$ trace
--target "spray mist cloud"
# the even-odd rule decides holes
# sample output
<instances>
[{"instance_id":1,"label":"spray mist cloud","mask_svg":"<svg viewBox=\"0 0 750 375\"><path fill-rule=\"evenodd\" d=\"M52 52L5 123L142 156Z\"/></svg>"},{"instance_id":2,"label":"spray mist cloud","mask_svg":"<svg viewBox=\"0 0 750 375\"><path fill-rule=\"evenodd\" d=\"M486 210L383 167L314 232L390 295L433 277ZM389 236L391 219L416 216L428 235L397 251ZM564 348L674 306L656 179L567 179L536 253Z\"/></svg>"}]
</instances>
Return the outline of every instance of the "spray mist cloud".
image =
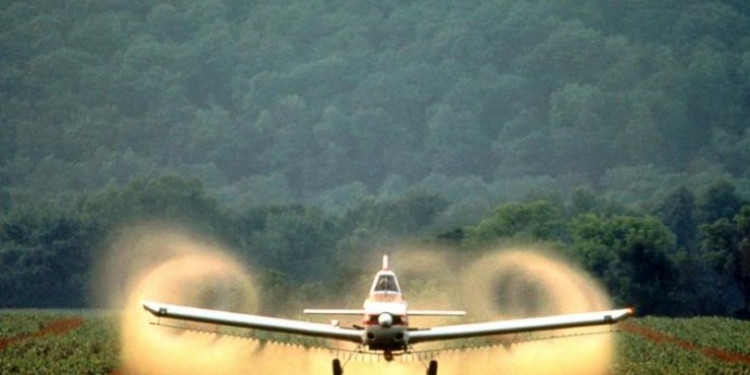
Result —
<instances>
[{"instance_id":1,"label":"spray mist cloud","mask_svg":"<svg viewBox=\"0 0 750 375\"><path fill-rule=\"evenodd\" d=\"M146 375L175 373L186 374L330 374L333 352L235 337L210 332L213 326L204 326L201 332L150 325L154 318L141 308L140 301L146 299L162 302L249 313L258 310L257 302L261 291L252 278L252 274L217 244L169 227L149 225L123 231L113 242L111 254L100 267L98 289L111 306L122 309L121 333L122 341L121 367L124 374ZM472 315L471 321L596 310L610 307L606 295L583 273L535 249L521 248L472 254L409 248L393 252L392 267L399 275L412 308L465 309ZM606 374L612 351L611 337L607 334L531 342L504 347L496 346L466 351L446 351L438 355L441 374L489 374L510 373L537 374ZM348 361L343 358L346 373L403 375L424 373L423 364L418 362ZM420 327L461 322L442 320L412 320L412 325ZM365 290L352 290L347 292L364 296ZM333 308L354 308L358 306L329 306ZM348 300L350 296L341 296L340 301ZM264 301L274 300L265 295Z\"/></svg>"}]
</instances>

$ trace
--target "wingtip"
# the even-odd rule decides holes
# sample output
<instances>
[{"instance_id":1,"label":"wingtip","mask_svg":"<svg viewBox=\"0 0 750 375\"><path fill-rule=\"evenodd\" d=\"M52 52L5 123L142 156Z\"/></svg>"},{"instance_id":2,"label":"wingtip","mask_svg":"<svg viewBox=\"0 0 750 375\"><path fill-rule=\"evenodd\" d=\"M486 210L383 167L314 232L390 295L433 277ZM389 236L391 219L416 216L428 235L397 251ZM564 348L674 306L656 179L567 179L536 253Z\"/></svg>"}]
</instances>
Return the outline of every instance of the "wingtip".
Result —
<instances>
[{"instance_id":1,"label":"wingtip","mask_svg":"<svg viewBox=\"0 0 750 375\"><path fill-rule=\"evenodd\" d=\"M144 309L150 312L154 313L158 312L158 307L154 302L146 300L141 300L141 304Z\"/></svg>"}]
</instances>

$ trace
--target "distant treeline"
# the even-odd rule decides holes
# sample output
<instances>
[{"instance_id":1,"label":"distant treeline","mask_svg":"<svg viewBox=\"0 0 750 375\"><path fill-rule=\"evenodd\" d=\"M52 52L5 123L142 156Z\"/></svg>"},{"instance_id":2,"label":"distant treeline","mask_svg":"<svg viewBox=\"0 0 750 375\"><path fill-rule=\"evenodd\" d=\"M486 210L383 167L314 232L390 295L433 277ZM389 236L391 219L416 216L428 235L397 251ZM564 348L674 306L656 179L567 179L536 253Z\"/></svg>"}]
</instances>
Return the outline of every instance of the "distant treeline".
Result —
<instances>
[{"instance_id":1,"label":"distant treeline","mask_svg":"<svg viewBox=\"0 0 750 375\"><path fill-rule=\"evenodd\" d=\"M164 220L218 238L248 262L269 270L263 277L281 294L303 284L312 290L358 274L351 264L363 252L410 237L460 250L484 248L498 241L542 242L579 263L604 283L619 303L633 304L645 313L747 315L749 286L750 108L750 2L743 0L574 0L288 0L135 0L3 0L0 10L0 307L76 307L86 305L92 265L114 230L145 220Z\"/></svg>"},{"instance_id":2,"label":"distant treeline","mask_svg":"<svg viewBox=\"0 0 750 375\"><path fill-rule=\"evenodd\" d=\"M90 303L87 296L94 260L104 253L107 236L129 224L156 219L175 223L196 232L205 233L225 243L241 259L264 271L259 277L281 299L303 286L309 292L334 289L358 277L362 259L372 252L406 239L461 253L495 247L503 243L543 244L578 264L604 284L618 305L631 304L644 314L747 316L750 299L750 203L737 196L734 185L718 181L702 192L678 187L653 207L634 209L606 200L588 190L578 190L568 197L531 195L525 201L500 205L488 216L471 225L447 229L439 224L441 216L447 213L448 202L436 194L417 189L393 200L363 199L340 214L300 205L254 207L242 211L222 209L198 181L172 177L153 179L135 179L122 188L114 187L67 202L40 204L34 209L13 210L0 216L0 307L83 307Z\"/></svg>"},{"instance_id":3,"label":"distant treeline","mask_svg":"<svg viewBox=\"0 0 750 375\"><path fill-rule=\"evenodd\" d=\"M451 203L468 202L489 206L522 197L529 188L570 193L582 186L625 204L662 199L675 186L684 185L702 189L718 179L730 180L744 196L750 195L750 3L744 0L619 0L442 0L293 0L287 1L183 0L28 0L1 2L0 11L0 189L4 208L50 198L97 191L111 184L123 186L134 176L162 176L166 172L198 178L221 203L246 208L259 204L304 202L321 206L354 204L361 194L402 195L416 184L436 189Z\"/></svg>"}]
</instances>

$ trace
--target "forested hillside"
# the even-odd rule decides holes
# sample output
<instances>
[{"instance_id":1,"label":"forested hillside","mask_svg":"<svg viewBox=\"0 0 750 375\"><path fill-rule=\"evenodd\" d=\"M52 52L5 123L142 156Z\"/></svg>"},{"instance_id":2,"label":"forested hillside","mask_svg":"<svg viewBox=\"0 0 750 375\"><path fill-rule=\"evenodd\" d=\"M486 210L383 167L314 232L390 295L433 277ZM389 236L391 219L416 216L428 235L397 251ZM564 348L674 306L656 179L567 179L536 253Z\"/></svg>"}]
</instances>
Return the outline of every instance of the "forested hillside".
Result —
<instances>
[{"instance_id":1,"label":"forested hillside","mask_svg":"<svg viewBox=\"0 0 750 375\"><path fill-rule=\"evenodd\" d=\"M100 189L110 183L123 184L135 175L158 176L167 171L199 178L226 203L246 207L262 202L352 202L363 193L401 194L415 184L449 191L451 202L473 194L485 204L519 197L528 189L567 191L584 185L625 202L648 200L679 183L702 187L719 178L734 180L747 195L750 158L750 5L741 0L619 1L615 4L596 0L406 1L243 1L61 0L57 1L3 1L0 28L1 182L7 204L25 203L43 197Z\"/></svg>"},{"instance_id":2,"label":"forested hillside","mask_svg":"<svg viewBox=\"0 0 750 375\"><path fill-rule=\"evenodd\" d=\"M704 315L750 316L750 203L737 195L733 185L721 181L698 193L679 187L653 208L633 210L585 190L578 190L570 196L531 196L523 202L504 203L479 222L446 230L440 219L450 212L447 200L430 193L414 191L401 198L385 201L363 199L339 215L303 205L260 206L240 211L222 209L216 199L207 194L199 182L170 176L152 180L135 179L122 188L112 187L63 204L48 203L32 209L16 209L0 217L0 307L80 307L95 302L88 293L90 284L99 282L95 271L98 260L112 255L107 249L110 236L133 224L145 222L156 228L170 229L170 225L154 223L175 223L191 232L206 235L228 245L234 255L260 272L255 275L278 303L325 295L352 284L370 269L365 261L374 253L389 252L407 245L453 251L459 256L476 257L489 250L522 244L544 248L584 269L600 281L618 305L635 305L640 313L679 316Z\"/></svg>"},{"instance_id":3,"label":"forested hillside","mask_svg":"<svg viewBox=\"0 0 750 375\"><path fill-rule=\"evenodd\" d=\"M351 256L397 239L417 236L465 250L507 237L528 241L548 241L600 278L619 301L644 304L646 312L674 314L739 314L748 312L750 269L747 202L750 186L750 3L742 0L621 1L577 0L378 1L302 0L276 1L37 0L0 2L0 285L7 306L78 306L84 304L89 268L107 234L120 225L155 218L176 221L229 243L248 260L280 272L267 277L297 284L303 264L307 275L324 277L327 259Z\"/></svg>"}]
</instances>

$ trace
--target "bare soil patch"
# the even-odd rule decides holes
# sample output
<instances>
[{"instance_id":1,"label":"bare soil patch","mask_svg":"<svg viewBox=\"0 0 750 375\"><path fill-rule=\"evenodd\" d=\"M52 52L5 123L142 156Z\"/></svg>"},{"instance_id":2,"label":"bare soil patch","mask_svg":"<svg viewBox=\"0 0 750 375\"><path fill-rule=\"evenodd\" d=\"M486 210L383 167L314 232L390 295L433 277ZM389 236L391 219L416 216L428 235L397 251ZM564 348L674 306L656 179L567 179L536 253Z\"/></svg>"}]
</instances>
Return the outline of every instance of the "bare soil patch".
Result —
<instances>
[{"instance_id":1,"label":"bare soil patch","mask_svg":"<svg viewBox=\"0 0 750 375\"><path fill-rule=\"evenodd\" d=\"M50 322L37 331L33 333L14 336L0 340L0 351L1 351L13 344L49 335L63 335L81 326L85 321L79 317L69 317Z\"/></svg>"}]
</instances>

